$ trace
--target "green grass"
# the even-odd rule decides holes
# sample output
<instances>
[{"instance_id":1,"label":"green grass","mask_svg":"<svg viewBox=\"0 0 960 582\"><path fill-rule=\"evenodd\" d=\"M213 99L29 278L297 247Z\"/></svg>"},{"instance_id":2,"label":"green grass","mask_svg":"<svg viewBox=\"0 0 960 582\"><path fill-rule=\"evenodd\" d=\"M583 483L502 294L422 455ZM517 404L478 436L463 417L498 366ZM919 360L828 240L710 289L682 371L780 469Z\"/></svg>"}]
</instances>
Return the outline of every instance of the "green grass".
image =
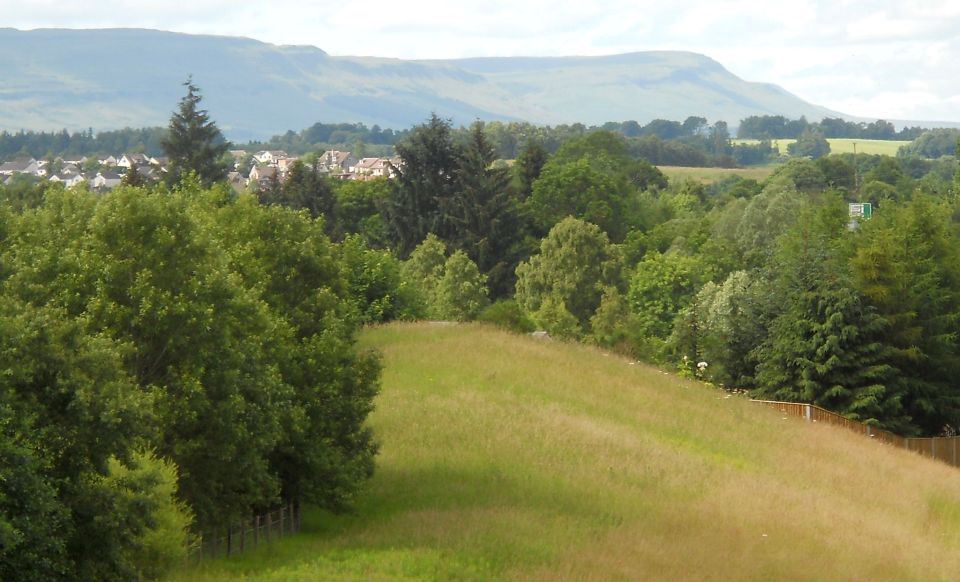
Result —
<instances>
[{"instance_id":1,"label":"green grass","mask_svg":"<svg viewBox=\"0 0 960 582\"><path fill-rule=\"evenodd\" d=\"M828 138L828 142L831 147L831 153L835 154L852 153L858 153L874 155L884 155L895 156L899 148L910 143L909 141ZM787 146L797 140L794 139L772 140L772 145L783 155L787 155ZM750 139L732 140L733 144L757 144L760 140Z\"/></svg>"},{"instance_id":2,"label":"green grass","mask_svg":"<svg viewBox=\"0 0 960 582\"><path fill-rule=\"evenodd\" d=\"M766 166L743 168L716 168L669 166L657 166L671 182L676 181L691 180L698 181L704 184L710 184L732 176L739 176L743 178L763 181L773 173L775 166Z\"/></svg>"},{"instance_id":3,"label":"green grass","mask_svg":"<svg viewBox=\"0 0 960 582\"><path fill-rule=\"evenodd\" d=\"M365 330L361 344L384 352L383 388L371 423L383 445L377 472L351 515L337 516L314 510L306 514L303 532L238 558L211 560L179 574L182 580L430 580L437 579L608 580L949 580L960 570L960 471L836 428L806 424L759 405L592 348L529 338L471 325L445 326L404 324Z\"/></svg>"}]
</instances>

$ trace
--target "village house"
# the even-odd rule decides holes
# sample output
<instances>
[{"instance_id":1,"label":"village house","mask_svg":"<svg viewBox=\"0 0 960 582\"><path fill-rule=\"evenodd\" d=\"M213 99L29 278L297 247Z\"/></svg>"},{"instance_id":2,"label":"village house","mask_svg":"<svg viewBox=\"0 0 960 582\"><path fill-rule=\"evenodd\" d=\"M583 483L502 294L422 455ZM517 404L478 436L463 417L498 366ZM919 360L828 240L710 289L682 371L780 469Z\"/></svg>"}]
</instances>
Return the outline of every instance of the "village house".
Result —
<instances>
[{"instance_id":1,"label":"village house","mask_svg":"<svg viewBox=\"0 0 960 582\"><path fill-rule=\"evenodd\" d=\"M323 168L332 175L347 174L351 172L353 167L357 164L358 160L349 152L334 150L328 150L322 154L318 160L319 166Z\"/></svg>"},{"instance_id":2,"label":"village house","mask_svg":"<svg viewBox=\"0 0 960 582\"><path fill-rule=\"evenodd\" d=\"M277 160L291 157L286 152L278 150L274 150L272 151L260 151L253 155L253 157L259 164L273 164L277 162Z\"/></svg>"},{"instance_id":3,"label":"village house","mask_svg":"<svg viewBox=\"0 0 960 582\"><path fill-rule=\"evenodd\" d=\"M276 166L266 165L256 165L251 170L248 179L248 184L255 184L261 189L263 189L270 186L270 182L276 179L280 180L279 170Z\"/></svg>"},{"instance_id":4,"label":"village house","mask_svg":"<svg viewBox=\"0 0 960 582\"><path fill-rule=\"evenodd\" d=\"M70 188L87 182L87 179L81 174L61 174L63 173L50 176L48 181L64 183L65 187Z\"/></svg>"},{"instance_id":5,"label":"village house","mask_svg":"<svg viewBox=\"0 0 960 582\"><path fill-rule=\"evenodd\" d=\"M123 154L117 162L116 166L128 169L132 167L146 165L150 165L150 159L145 155L141 153L136 153L134 154Z\"/></svg>"},{"instance_id":6,"label":"village house","mask_svg":"<svg viewBox=\"0 0 960 582\"><path fill-rule=\"evenodd\" d=\"M117 173L103 170L105 171L99 171L96 176L89 181L91 188L102 191L114 188L120 185L122 181L122 176Z\"/></svg>"},{"instance_id":7,"label":"village house","mask_svg":"<svg viewBox=\"0 0 960 582\"><path fill-rule=\"evenodd\" d=\"M40 175L41 165L36 159L27 157L23 157L0 164L0 176L11 176L15 174L23 174Z\"/></svg>"}]
</instances>

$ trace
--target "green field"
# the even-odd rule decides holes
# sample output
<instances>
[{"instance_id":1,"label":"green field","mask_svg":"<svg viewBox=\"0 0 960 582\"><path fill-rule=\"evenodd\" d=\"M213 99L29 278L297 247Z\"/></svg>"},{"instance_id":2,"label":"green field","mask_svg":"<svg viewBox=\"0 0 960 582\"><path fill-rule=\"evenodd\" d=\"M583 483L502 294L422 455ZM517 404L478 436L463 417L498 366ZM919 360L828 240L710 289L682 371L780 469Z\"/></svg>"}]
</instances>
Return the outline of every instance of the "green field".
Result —
<instances>
[{"instance_id":1,"label":"green field","mask_svg":"<svg viewBox=\"0 0 960 582\"><path fill-rule=\"evenodd\" d=\"M860 139L845 139L831 138L827 140L831 147L831 153L839 154L846 153L860 153L874 155L884 155L895 156L899 148L910 143L909 141L878 140ZM772 145L783 155L787 155L787 146L797 140L794 139L772 140ZM740 140L734 139L732 144L757 144L760 140L750 139L744 139Z\"/></svg>"},{"instance_id":2,"label":"green field","mask_svg":"<svg viewBox=\"0 0 960 582\"><path fill-rule=\"evenodd\" d=\"M182 580L487 580L953 580L960 569L960 471L836 428L807 424L745 400L588 347L517 336L472 325L446 326L407 323L366 330L361 343L384 352L383 387L371 422L382 444L377 473L350 516L308 513L302 533L238 558L210 560L180 574Z\"/></svg>"},{"instance_id":3,"label":"green field","mask_svg":"<svg viewBox=\"0 0 960 582\"><path fill-rule=\"evenodd\" d=\"M706 184L713 183L734 176L762 181L769 177L774 171L776 166L767 166L744 168L716 168L672 166L658 166L659 170L666 175L671 182L690 179Z\"/></svg>"}]
</instances>

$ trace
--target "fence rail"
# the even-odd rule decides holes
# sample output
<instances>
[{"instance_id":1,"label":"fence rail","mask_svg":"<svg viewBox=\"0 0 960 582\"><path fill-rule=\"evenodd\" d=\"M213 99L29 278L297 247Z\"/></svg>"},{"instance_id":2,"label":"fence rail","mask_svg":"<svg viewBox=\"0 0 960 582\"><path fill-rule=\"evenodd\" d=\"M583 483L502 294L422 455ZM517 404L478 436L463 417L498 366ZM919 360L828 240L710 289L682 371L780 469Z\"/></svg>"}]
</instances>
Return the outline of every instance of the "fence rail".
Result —
<instances>
[{"instance_id":1,"label":"fence rail","mask_svg":"<svg viewBox=\"0 0 960 582\"><path fill-rule=\"evenodd\" d=\"M300 528L300 505L292 502L284 506L255 516L248 520L235 523L220 531L201 534L199 542L190 556L192 560L239 554L256 547L261 543L299 532Z\"/></svg>"},{"instance_id":2,"label":"fence rail","mask_svg":"<svg viewBox=\"0 0 960 582\"><path fill-rule=\"evenodd\" d=\"M960 467L960 437L905 437L852 420L812 404L783 402L762 400L752 400L758 403L770 406L786 414L803 418L807 421L840 426L881 442L909 450L924 456L936 459L956 467Z\"/></svg>"}]
</instances>

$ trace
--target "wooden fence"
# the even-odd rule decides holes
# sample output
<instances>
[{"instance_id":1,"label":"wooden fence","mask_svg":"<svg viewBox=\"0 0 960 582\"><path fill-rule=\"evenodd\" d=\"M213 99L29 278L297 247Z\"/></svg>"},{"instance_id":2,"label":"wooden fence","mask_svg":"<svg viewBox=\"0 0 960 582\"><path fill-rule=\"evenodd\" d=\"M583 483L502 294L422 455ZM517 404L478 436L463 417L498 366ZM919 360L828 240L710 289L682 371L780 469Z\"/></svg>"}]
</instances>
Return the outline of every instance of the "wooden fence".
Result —
<instances>
[{"instance_id":1,"label":"wooden fence","mask_svg":"<svg viewBox=\"0 0 960 582\"><path fill-rule=\"evenodd\" d=\"M956 467L960 467L960 437L905 437L852 420L812 404L756 400L752 401L770 406L786 414L803 418L807 421L840 426L884 443L913 451L925 456L936 459Z\"/></svg>"},{"instance_id":2,"label":"wooden fence","mask_svg":"<svg viewBox=\"0 0 960 582\"><path fill-rule=\"evenodd\" d=\"M292 502L287 505L253 517L246 521L232 524L222 531L202 534L190 558L196 560L204 558L235 555L256 547L261 543L299 532L300 528L300 505Z\"/></svg>"}]
</instances>

